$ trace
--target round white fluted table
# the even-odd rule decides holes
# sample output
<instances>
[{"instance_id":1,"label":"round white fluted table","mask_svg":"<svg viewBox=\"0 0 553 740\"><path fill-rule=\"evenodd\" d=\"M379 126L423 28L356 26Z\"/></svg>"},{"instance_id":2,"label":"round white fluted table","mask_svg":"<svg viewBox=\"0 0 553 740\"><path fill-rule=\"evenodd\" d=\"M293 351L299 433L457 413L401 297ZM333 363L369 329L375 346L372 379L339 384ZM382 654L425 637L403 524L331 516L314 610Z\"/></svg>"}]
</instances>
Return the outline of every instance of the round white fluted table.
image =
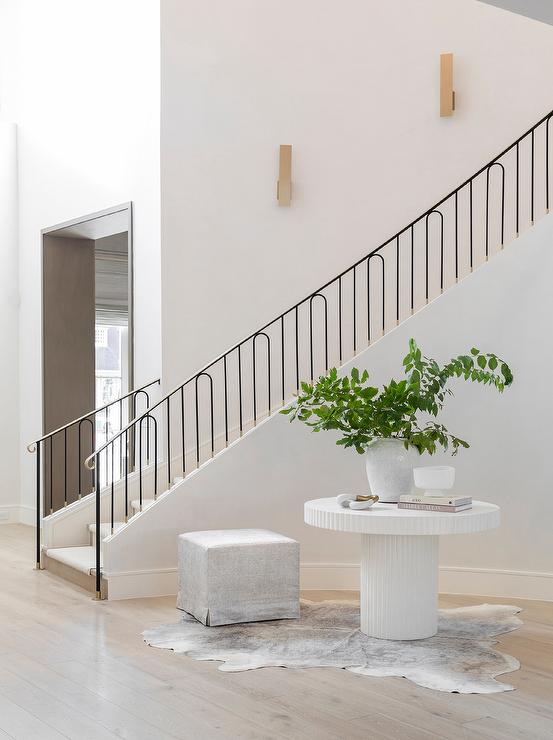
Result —
<instances>
[{"instance_id":1,"label":"round white fluted table","mask_svg":"<svg viewBox=\"0 0 553 740\"><path fill-rule=\"evenodd\" d=\"M361 631L370 636L385 639L405 640L424 639L437 633L438 559L439 535L474 533L497 527L500 521L500 509L497 505L475 500L471 509L454 513L400 509L394 504L375 504L370 510L351 510L338 505L335 498L324 498L305 502L304 521L311 526L338 531L362 534L362 548L360 582L360 597Z\"/></svg>"}]
</instances>

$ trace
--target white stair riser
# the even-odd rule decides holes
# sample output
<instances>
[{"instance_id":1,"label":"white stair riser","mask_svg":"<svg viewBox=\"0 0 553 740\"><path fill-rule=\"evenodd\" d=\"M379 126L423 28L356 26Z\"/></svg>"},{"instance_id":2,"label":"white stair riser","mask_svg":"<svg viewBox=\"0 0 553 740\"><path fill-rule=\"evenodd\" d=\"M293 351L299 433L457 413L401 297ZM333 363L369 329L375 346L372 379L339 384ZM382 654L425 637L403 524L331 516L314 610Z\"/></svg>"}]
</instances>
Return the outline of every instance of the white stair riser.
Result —
<instances>
[{"instance_id":1,"label":"white stair riser","mask_svg":"<svg viewBox=\"0 0 553 740\"><path fill-rule=\"evenodd\" d=\"M113 531L110 522L102 522L100 529L100 535L102 540L122 528L126 524L123 522L114 522ZM91 523L88 528L89 532L90 541L90 545L95 548L96 542L96 527L95 523Z\"/></svg>"}]
</instances>

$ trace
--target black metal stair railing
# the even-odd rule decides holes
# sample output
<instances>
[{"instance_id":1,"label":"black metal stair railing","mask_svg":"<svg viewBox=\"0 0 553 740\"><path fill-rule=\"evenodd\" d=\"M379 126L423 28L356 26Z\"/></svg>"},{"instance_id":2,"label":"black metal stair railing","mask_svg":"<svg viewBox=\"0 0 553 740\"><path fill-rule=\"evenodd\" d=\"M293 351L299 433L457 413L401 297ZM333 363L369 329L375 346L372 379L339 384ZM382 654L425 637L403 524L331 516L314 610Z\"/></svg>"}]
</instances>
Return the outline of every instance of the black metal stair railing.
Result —
<instances>
[{"instance_id":1,"label":"black metal stair railing","mask_svg":"<svg viewBox=\"0 0 553 740\"><path fill-rule=\"evenodd\" d=\"M174 470L185 476L241 437L275 409L284 406L303 381L329 369L330 363L342 364L468 274L519 234L523 225L533 225L536 215L549 211L549 126L553 110L462 184L397 233L302 300L201 369L135 419L87 459L88 467L96 470L96 527L100 531L101 470L107 471L105 484L109 486L109 464L100 465L113 452L116 439L127 453L139 434L139 510L146 504L146 487L154 500L158 495L160 474L166 481L162 490L170 489ZM96 591L100 596L101 570L101 540L96 538ZM143 440L143 428L154 438L155 448L152 458L150 439ZM144 458L149 466L149 477L143 481ZM111 525L113 530L113 484Z\"/></svg>"},{"instance_id":2,"label":"black metal stair railing","mask_svg":"<svg viewBox=\"0 0 553 740\"><path fill-rule=\"evenodd\" d=\"M147 409L150 404L150 395L147 389L160 384L160 379L156 379L84 415L45 435L28 445L28 451L36 454L36 565L40 569L41 555L41 521L46 511L50 514L95 491L95 471L87 470L84 465L86 456L95 450L98 435L97 429L100 422L104 423L104 433L108 437L111 424L122 429L126 423L137 415L138 402ZM128 460L133 451L126 447L123 451L120 446L118 473L112 466L111 478L122 477L124 469L128 475Z\"/></svg>"}]
</instances>

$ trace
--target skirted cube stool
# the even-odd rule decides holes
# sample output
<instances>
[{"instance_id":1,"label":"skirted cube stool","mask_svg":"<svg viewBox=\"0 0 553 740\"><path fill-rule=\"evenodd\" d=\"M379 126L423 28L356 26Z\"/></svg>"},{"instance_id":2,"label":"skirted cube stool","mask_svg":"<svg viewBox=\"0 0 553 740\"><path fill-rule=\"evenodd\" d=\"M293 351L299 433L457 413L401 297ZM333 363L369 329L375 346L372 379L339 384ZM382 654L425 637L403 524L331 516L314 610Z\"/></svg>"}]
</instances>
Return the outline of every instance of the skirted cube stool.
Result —
<instances>
[{"instance_id":1,"label":"skirted cube stool","mask_svg":"<svg viewBox=\"0 0 553 740\"><path fill-rule=\"evenodd\" d=\"M294 618L299 618L299 542L277 533L260 529L238 529L234 530L209 530L181 534L178 539L178 588L177 607L189 613L205 625L212 626L244 622Z\"/></svg>"}]
</instances>

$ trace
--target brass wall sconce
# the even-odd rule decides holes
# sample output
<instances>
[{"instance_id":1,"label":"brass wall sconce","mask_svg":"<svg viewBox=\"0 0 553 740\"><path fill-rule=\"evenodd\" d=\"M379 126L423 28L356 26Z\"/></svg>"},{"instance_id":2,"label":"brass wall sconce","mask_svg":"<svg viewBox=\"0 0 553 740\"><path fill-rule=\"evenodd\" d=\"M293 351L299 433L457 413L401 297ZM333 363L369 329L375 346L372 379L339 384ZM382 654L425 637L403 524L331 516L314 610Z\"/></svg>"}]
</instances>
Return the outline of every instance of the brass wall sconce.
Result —
<instances>
[{"instance_id":1,"label":"brass wall sconce","mask_svg":"<svg viewBox=\"0 0 553 740\"><path fill-rule=\"evenodd\" d=\"M277 199L279 206L290 206L291 202L291 169L292 149L292 145L280 145L279 162L279 178L277 184Z\"/></svg>"},{"instance_id":2,"label":"brass wall sconce","mask_svg":"<svg viewBox=\"0 0 553 740\"><path fill-rule=\"evenodd\" d=\"M452 116L455 109L455 93L453 89L453 53L440 54L440 116L445 117Z\"/></svg>"}]
</instances>

